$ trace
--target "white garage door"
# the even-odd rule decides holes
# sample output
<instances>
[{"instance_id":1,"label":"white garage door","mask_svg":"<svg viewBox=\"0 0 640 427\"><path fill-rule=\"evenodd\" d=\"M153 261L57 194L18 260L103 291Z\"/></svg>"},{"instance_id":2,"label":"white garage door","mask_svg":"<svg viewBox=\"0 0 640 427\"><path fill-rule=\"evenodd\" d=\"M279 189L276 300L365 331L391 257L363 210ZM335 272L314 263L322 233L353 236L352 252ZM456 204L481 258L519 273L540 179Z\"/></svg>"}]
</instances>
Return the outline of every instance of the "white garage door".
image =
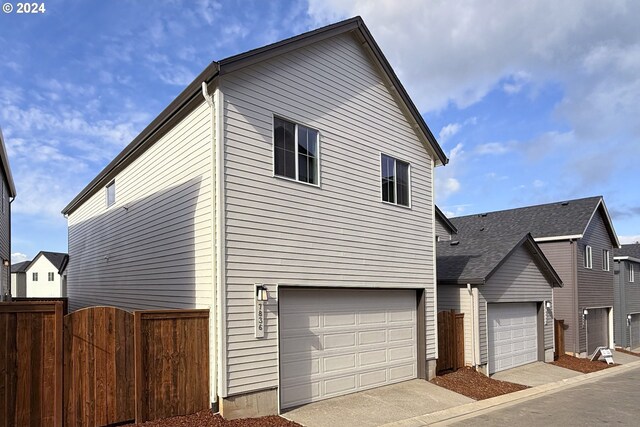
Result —
<instances>
[{"instance_id":1,"label":"white garage door","mask_svg":"<svg viewBox=\"0 0 640 427\"><path fill-rule=\"evenodd\" d=\"M588 308L587 321L587 349L588 355L592 355L599 346L608 347L609 345L608 332L609 328L608 315L608 309L604 308Z\"/></svg>"},{"instance_id":2,"label":"white garage door","mask_svg":"<svg viewBox=\"0 0 640 427\"><path fill-rule=\"evenodd\" d=\"M388 290L282 289L279 294L280 374L281 407L285 408L415 378L417 374L417 339L416 292L412 290Z\"/></svg>"},{"instance_id":3,"label":"white garage door","mask_svg":"<svg viewBox=\"0 0 640 427\"><path fill-rule=\"evenodd\" d=\"M488 304L488 330L489 374L525 364L534 362L538 360L537 341L537 303L506 303L502 304Z\"/></svg>"}]
</instances>

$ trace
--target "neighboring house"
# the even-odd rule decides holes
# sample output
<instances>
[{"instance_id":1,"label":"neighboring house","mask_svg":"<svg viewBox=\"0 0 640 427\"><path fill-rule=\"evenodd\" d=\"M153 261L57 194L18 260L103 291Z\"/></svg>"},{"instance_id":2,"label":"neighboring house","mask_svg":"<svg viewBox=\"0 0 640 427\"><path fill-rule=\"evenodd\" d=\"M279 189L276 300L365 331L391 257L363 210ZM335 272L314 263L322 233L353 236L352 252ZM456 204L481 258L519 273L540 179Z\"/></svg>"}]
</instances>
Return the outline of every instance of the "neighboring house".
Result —
<instances>
[{"instance_id":1,"label":"neighboring house","mask_svg":"<svg viewBox=\"0 0 640 427\"><path fill-rule=\"evenodd\" d=\"M211 64L63 210L69 225L68 297L72 310L101 303L126 309L211 308L211 401L218 399L223 416L230 418L277 413L280 409L410 379L433 377L437 355L433 182L433 168L448 161L361 19L355 18Z\"/></svg>"},{"instance_id":2,"label":"neighboring house","mask_svg":"<svg viewBox=\"0 0 640 427\"><path fill-rule=\"evenodd\" d=\"M615 299L614 314L615 342L617 346L633 349L640 349L640 243L622 245L620 249L614 249Z\"/></svg>"},{"instance_id":3,"label":"neighboring house","mask_svg":"<svg viewBox=\"0 0 640 427\"><path fill-rule=\"evenodd\" d=\"M27 297L26 286L26 269L32 261L24 261L22 262L11 265L11 279L12 297Z\"/></svg>"},{"instance_id":4,"label":"neighboring house","mask_svg":"<svg viewBox=\"0 0 640 427\"><path fill-rule=\"evenodd\" d=\"M457 234L457 229L440 209L435 205L435 210L436 218L435 225L436 241L450 241L453 235Z\"/></svg>"},{"instance_id":5,"label":"neighboring house","mask_svg":"<svg viewBox=\"0 0 640 427\"><path fill-rule=\"evenodd\" d=\"M64 297L63 280L63 270L67 263L68 255L64 253L41 251L36 256L25 269L26 283L26 297Z\"/></svg>"},{"instance_id":6,"label":"neighboring house","mask_svg":"<svg viewBox=\"0 0 640 427\"><path fill-rule=\"evenodd\" d=\"M530 234L511 234L508 229L483 226L482 217L471 217L458 221L454 217L451 221L458 231L455 240L437 242L438 310L453 309L464 314L464 355L466 365L476 367L479 371L489 374L536 361L553 361L554 345L554 330L551 309L554 288L562 286L562 281Z\"/></svg>"},{"instance_id":7,"label":"neighboring house","mask_svg":"<svg viewBox=\"0 0 640 427\"><path fill-rule=\"evenodd\" d=\"M592 354L598 346L613 346L613 330L614 278L612 262L612 249L620 246L611 220L602 197L598 196L561 202L486 213L450 219L459 230L469 223L487 230L501 230L500 233L511 235L530 233L562 280L563 286L553 290L553 304L554 318L564 320L565 330L565 352L583 357Z\"/></svg>"},{"instance_id":8,"label":"neighboring house","mask_svg":"<svg viewBox=\"0 0 640 427\"><path fill-rule=\"evenodd\" d=\"M0 301L6 300L10 299L12 293L11 288L10 268L11 246L11 203L16 196L16 190L11 171L5 144L1 129L0 130L0 173L1 177L0 196Z\"/></svg>"}]
</instances>

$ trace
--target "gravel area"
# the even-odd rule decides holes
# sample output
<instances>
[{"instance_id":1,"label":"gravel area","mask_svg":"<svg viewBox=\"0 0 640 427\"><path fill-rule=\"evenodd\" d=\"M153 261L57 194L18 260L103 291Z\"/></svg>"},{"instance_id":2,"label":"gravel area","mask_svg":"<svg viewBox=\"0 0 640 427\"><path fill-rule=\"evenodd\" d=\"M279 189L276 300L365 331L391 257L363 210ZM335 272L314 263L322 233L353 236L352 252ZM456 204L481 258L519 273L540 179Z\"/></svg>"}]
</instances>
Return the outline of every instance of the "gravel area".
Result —
<instances>
[{"instance_id":1,"label":"gravel area","mask_svg":"<svg viewBox=\"0 0 640 427\"><path fill-rule=\"evenodd\" d=\"M589 373L598 371L614 366L618 366L618 364L609 365L604 361L592 361L586 358L580 358L568 355L561 355L558 360L550 363L552 364L561 367L574 370L580 372L585 373Z\"/></svg>"},{"instance_id":2,"label":"gravel area","mask_svg":"<svg viewBox=\"0 0 640 427\"><path fill-rule=\"evenodd\" d=\"M627 354L635 356L640 357L640 353L629 351L625 349L621 348L616 348L615 351L618 352Z\"/></svg>"},{"instance_id":3,"label":"gravel area","mask_svg":"<svg viewBox=\"0 0 640 427\"><path fill-rule=\"evenodd\" d=\"M129 424L124 427L241 427L301 427L301 425L278 416L270 416L258 418L251 418L232 420L227 420L209 410L205 410L191 415L168 418L164 419L137 424Z\"/></svg>"},{"instance_id":4,"label":"gravel area","mask_svg":"<svg viewBox=\"0 0 640 427\"><path fill-rule=\"evenodd\" d=\"M481 400L525 389L530 388L527 386L493 379L484 375L469 367L464 367L455 372L450 373L434 378L431 382L437 385L466 396L476 400Z\"/></svg>"}]
</instances>

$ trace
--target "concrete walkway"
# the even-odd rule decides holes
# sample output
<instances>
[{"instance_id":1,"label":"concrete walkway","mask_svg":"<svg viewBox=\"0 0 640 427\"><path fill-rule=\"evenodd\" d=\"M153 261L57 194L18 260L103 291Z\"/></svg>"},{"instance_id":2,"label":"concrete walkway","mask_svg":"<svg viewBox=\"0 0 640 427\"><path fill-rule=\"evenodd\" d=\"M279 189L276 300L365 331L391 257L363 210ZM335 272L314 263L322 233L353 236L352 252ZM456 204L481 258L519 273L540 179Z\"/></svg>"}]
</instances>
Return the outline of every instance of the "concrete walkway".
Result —
<instances>
[{"instance_id":1,"label":"concrete walkway","mask_svg":"<svg viewBox=\"0 0 640 427\"><path fill-rule=\"evenodd\" d=\"M502 381L506 381L514 383L526 385L532 387L538 386L559 381L581 375L581 373L576 371L541 362L536 362L522 366L499 372L492 375L491 378Z\"/></svg>"},{"instance_id":2,"label":"concrete walkway","mask_svg":"<svg viewBox=\"0 0 640 427\"><path fill-rule=\"evenodd\" d=\"M626 364L635 362L640 361L640 357L612 350L614 362L620 364Z\"/></svg>"},{"instance_id":3,"label":"concrete walkway","mask_svg":"<svg viewBox=\"0 0 640 427\"><path fill-rule=\"evenodd\" d=\"M382 424L400 421L409 418L473 402L471 399L435 385L423 380L414 380L405 382L339 397L305 405L280 414L286 418L306 426L319 427L358 426L378 426Z\"/></svg>"}]
</instances>

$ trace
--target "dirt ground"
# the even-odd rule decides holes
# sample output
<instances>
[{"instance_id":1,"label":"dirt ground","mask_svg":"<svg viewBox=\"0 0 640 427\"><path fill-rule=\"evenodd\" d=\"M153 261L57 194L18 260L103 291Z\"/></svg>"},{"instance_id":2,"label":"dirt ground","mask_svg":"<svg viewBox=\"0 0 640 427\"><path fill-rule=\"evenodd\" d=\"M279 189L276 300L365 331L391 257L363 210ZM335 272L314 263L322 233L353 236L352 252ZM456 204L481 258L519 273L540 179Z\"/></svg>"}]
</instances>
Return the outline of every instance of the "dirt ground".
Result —
<instances>
[{"instance_id":1,"label":"dirt ground","mask_svg":"<svg viewBox=\"0 0 640 427\"><path fill-rule=\"evenodd\" d=\"M550 363L552 364L561 367L574 370L580 372L585 373L589 373L599 371L606 368L614 366L618 366L617 364L609 365L604 361L592 361L586 358L580 358L572 356L566 355L561 355L558 360Z\"/></svg>"},{"instance_id":2,"label":"dirt ground","mask_svg":"<svg viewBox=\"0 0 640 427\"><path fill-rule=\"evenodd\" d=\"M138 424L129 424L124 427L241 427L302 427L294 422L290 421L278 416L273 416L233 420L227 420L209 410L205 410L191 415L170 418Z\"/></svg>"},{"instance_id":3,"label":"dirt ground","mask_svg":"<svg viewBox=\"0 0 640 427\"><path fill-rule=\"evenodd\" d=\"M492 379L480 373L469 367L465 367L458 370L458 371L438 376L430 382L476 400L481 400L529 388L528 386Z\"/></svg>"}]
</instances>

